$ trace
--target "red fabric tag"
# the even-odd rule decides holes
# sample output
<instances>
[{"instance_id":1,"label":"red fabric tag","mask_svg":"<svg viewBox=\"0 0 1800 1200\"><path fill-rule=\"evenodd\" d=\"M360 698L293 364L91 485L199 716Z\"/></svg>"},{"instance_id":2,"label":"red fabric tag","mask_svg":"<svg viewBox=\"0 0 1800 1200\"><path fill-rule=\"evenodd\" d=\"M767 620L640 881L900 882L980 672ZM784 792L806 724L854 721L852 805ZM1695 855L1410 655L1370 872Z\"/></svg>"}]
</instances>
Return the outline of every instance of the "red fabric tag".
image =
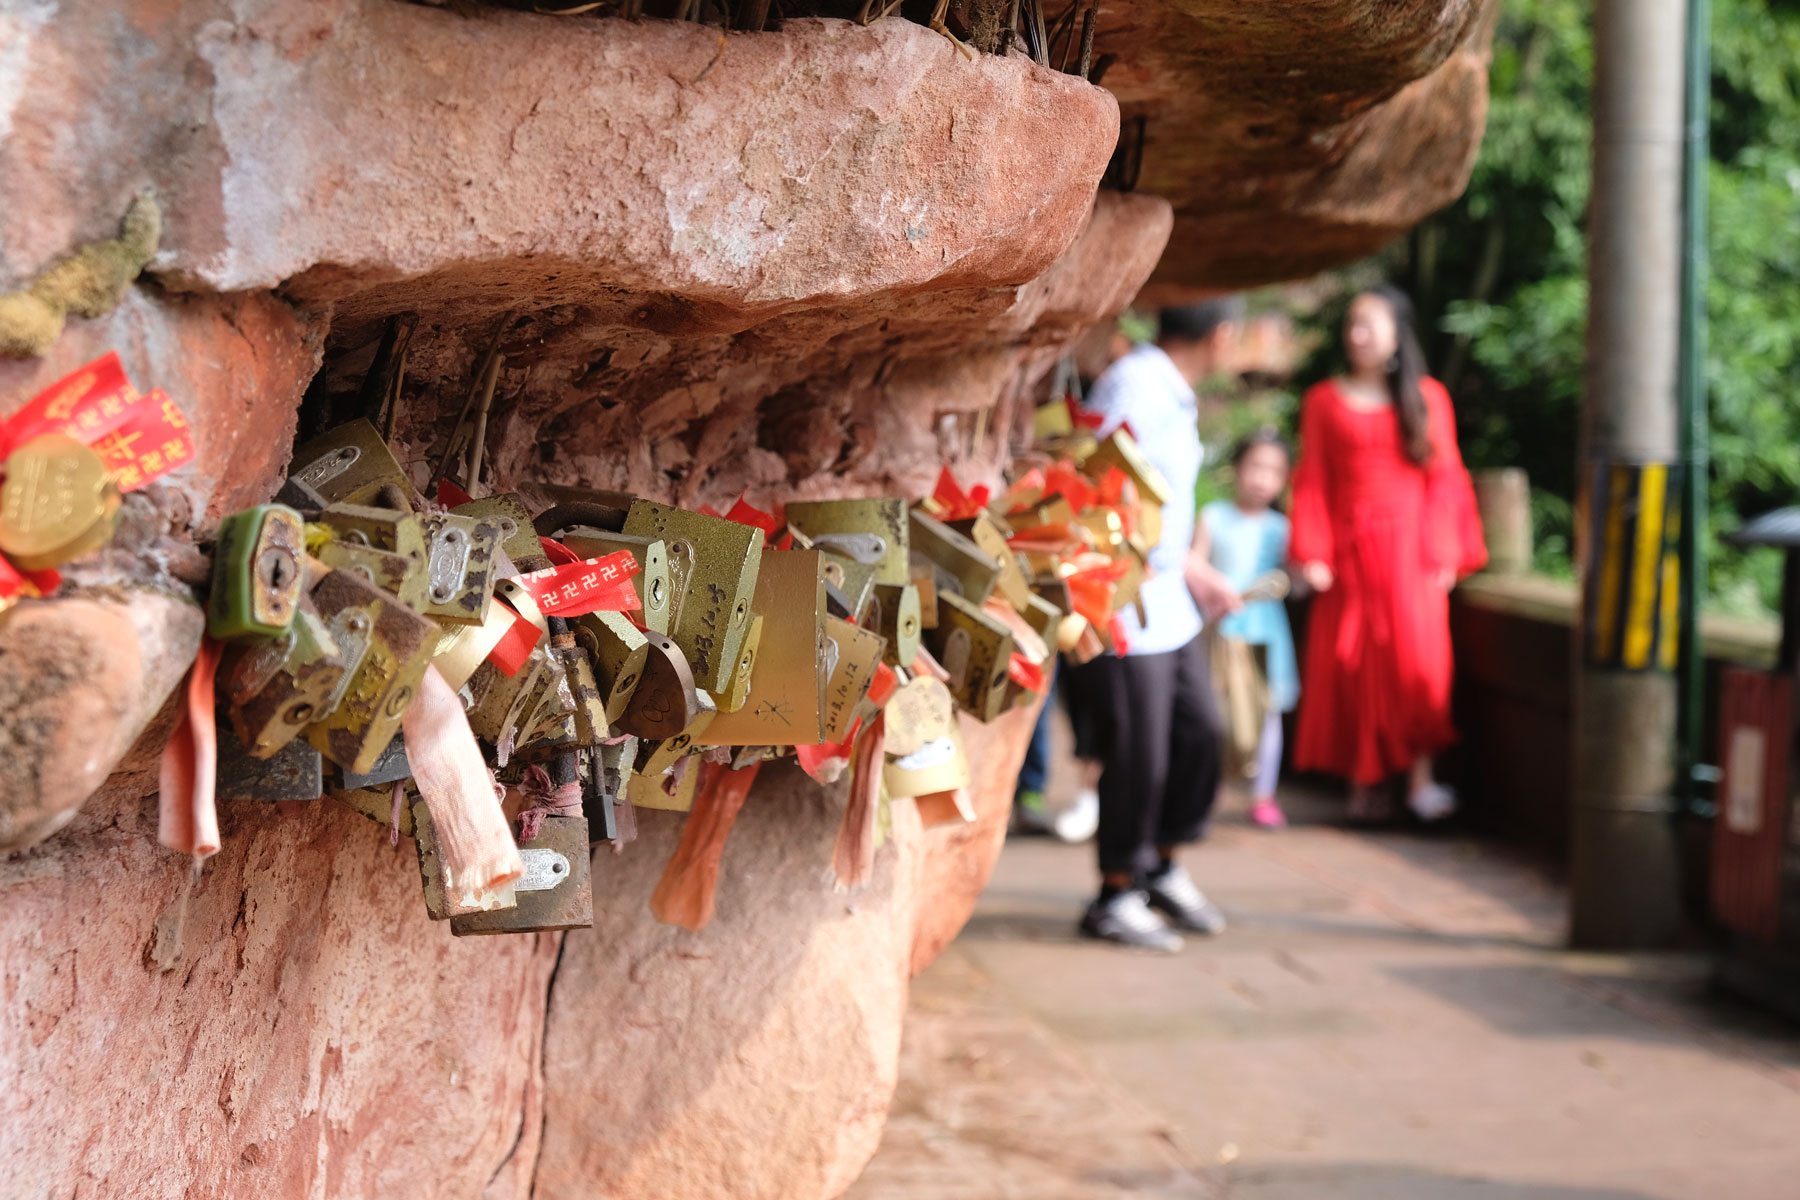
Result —
<instances>
[{"instance_id":1,"label":"red fabric tag","mask_svg":"<svg viewBox=\"0 0 1800 1200\"><path fill-rule=\"evenodd\" d=\"M437 503L453 508L471 502L473 498L459 486L447 478L443 478L438 481L436 492L436 499Z\"/></svg>"},{"instance_id":2,"label":"red fabric tag","mask_svg":"<svg viewBox=\"0 0 1800 1200\"><path fill-rule=\"evenodd\" d=\"M576 564L582 561L579 555L559 542L547 537L539 537L546 555L555 566Z\"/></svg>"},{"instance_id":3,"label":"red fabric tag","mask_svg":"<svg viewBox=\"0 0 1800 1200\"><path fill-rule=\"evenodd\" d=\"M1044 686L1044 672L1039 665L1031 662L1022 655L1016 652L1009 657L1008 676L1011 681L1026 689L1035 693L1042 693Z\"/></svg>"},{"instance_id":4,"label":"red fabric tag","mask_svg":"<svg viewBox=\"0 0 1800 1200\"><path fill-rule=\"evenodd\" d=\"M125 414L113 430L90 443L109 471L115 475L121 492L130 492L156 480L190 461L194 454L194 441L186 418L163 390L156 389L127 404Z\"/></svg>"},{"instance_id":5,"label":"red fabric tag","mask_svg":"<svg viewBox=\"0 0 1800 1200\"><path fill-rule=\"evenodd\" d=\"M839 743L823 743L811 745L798 745L794 747L796 759L804 771L817 782L825 783L835 781L821 774L827 763L833 760L842 760L847 763L851 757L862 720L858 718L843 741Z\"/></svg>"},{"instance_id":6,"label":"red fabric tag","mask_svg":"<svg viewBox=\"0 0 1800 1200\"><path fill-rule=\"evenodd\" d=\"M1118 656L1124 656L1129 652L1130 640L1120 613L1114 613L1110 619L1108 627L1114 651Z\"/></svg>"},{"instance_id":7,"label":"red fabric tag","mask_svg":"<svg viewBox=\"0 0 1800 1200\"><path fill-rule=\"evenodd\" d=\"M1066 460L1055 462L1044 471L1044 490L1046 498L1061 495L1079 513L1083 512L1094 504L1096 494L1093 485Z\"/></svg>"},{"instance_id":8,"label":"red fabric tag","mask_svg":"<svg viewBox=\"0 0 1800 1200\"><path fill-rule=\"evenodd\" d=\"M1072 424L1078 429L1097 430L1104 425L1105 419L1102 414L1090 413L1083 409L1072 395L1065 395L1064 399Z\"/></svg>"},{"instance_id":9,"label":"red fabric tag","mask_svg":"<svg viewBox=\"0 0 1800 1200\"><path fill-rule=\"evenodd\" d=\"M503 601L496 597L493 602L513 617L513 625L486 658L508 677L514 677L523 666L543 634L532 622L521 616Z\"/></svg>"},{"instance_id":10,"label":"red fabric tag","mask_svg":"<svg viewBox=\"0 0 1800 1200\"><path fill-rule=\"evenodd\" d=\"M620 551L605 556L520 575L514 581L535 600L544 616L577 616L602 610L615 611L638 610L641 605L630 580L641 570L631 551Z\"/></svg>"},{"instance_id":11,"label":"red fabric tag","mask_svg":"<svg viewBox=\"0 0 1800 1200\"><path fill-rule=\"evenodd\" d=\"M892 667L883 662L878 665L868 692L868 699L878 707L884 706L898 688L898 678Z\"/></svg>"},{"instance_id":12,"label":"red fabric tag","mask_svg":"<svg viewBox=\"0 0 1800 1200\"><path fill-rule=\"evenodd\" d=\"M22 408L0 421L0 459L19 445L45 433L64 433L86 444L114 430L124 421L128 407L139 397L127 378L116 352L109 352L44 389Z\"/></svg>"},{"instance_id":13,"label":"red fabric tag","mask_svg":"<svg viewBox=\"0 0 1800 1200\"><path fill-rule=\"evenodd\" d=\"M735 522L763 529L766 538L772 538L783 523L775 514L757 509L740 497L726 514L726 518Z\"/></svg>"}]
</instances>

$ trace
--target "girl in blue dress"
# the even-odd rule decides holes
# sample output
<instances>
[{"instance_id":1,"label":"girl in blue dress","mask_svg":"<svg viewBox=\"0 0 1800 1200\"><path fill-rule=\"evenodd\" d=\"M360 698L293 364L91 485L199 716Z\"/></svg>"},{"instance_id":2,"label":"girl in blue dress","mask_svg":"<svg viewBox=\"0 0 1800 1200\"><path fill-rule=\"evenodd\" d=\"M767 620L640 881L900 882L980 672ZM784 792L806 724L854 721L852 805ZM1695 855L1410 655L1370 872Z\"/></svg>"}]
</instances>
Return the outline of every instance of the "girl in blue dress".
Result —
<instances>
[{"instance_id":1,"label":"girl in blue dress","mask_svg":"<svg viewBox=\"0 0 1800 1200\"><path fill-rule=\"evenodd\" d=\"M1278 431L1265 427L1245 437L1233 450L1234 491L1232 499L1209 502L1200 514L1210 541L1210 562L1241 593L1258 577L1283 568L1288 559L1289 519L1271 507L1286 486L1291 457ZM1296 655L1284 605L1280 600L1253 600L1221 620L1219 634L1265 647L1269 702L1256 755L1251 820L1259 826L1272 829L1284 827L1287 821L1275 799L1283 748L1283 714L1294 709L1300 692Z\"/></svg>"}]
</instances>

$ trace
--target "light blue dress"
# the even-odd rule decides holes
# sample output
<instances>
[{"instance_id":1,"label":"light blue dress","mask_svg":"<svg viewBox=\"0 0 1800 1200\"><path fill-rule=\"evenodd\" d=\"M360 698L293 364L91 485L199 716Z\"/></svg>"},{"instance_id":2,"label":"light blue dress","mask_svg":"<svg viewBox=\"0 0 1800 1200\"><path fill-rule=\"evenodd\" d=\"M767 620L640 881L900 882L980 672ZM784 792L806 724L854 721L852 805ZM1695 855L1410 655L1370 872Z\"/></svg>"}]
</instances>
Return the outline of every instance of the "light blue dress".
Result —
<instances>
[{"instance_id":1,"label":"light blue dress","mask_svg":"<svg viewBox=\"0 0 1800 1200\"><path fill-rule=\"evenodd\" d=\"M1210 560L1236 590L1243 590L1260 575L1284 565L1288 555L1289 525L1287 517L1271 509L1259 514L1246 514L1228 499L1208 503L1201 512L1211 543ZM1253 601L1220 622L1220 634L1266 647L1266 664L1271 704L1279 711L1291 711L1299 697L1299 677L1293 640L1284 605L1278 600Z\"/></svg>"}]
</instances>

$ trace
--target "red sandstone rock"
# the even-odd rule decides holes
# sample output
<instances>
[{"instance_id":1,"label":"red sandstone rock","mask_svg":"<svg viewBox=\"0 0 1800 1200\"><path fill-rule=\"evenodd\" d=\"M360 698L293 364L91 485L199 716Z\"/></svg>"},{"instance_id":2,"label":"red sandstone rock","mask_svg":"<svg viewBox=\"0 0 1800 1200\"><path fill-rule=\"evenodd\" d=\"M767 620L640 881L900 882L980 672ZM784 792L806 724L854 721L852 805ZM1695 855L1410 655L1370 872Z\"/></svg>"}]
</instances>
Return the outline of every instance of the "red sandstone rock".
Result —
<instances>
[{"instance_id":1,"label":"red sandstone rock","mask_svg":"<svg viewBox=\"0 0 1800 1200\"><path fill-rule=\"evenodd\" d=\"M554 936L459 939L425 917L411 845L389 849L385 830L329 801L280 810L247 802L223 803L224 849L210 861L182 912L188 864L157 846L154 799L87 807L67 831L25 855L0 861L0 956L8 975L0 1017L0 1190L9 1196L88 1194L131 1200L331 1197L476 1198L497 1174L511 1184L486 1195L525 1200L529 1180L508 1163L535 1158L538 1057L545 991L555 958Z\"/></svg>"},{"instance_id":2,"label":"red sandstone rock","mask_svg":"<svg viewBox=\"0 0 1800 1200\"><path fill-rule=\"evenodd\" d=\"M93 320L71 319L58 344L42 359L0 360L0 416L17 408L45 387L108 350L117 350L130 379L140 390L163 387L187 415L197 440L194 461L163 479L188 497L197 524L209 527L223 514L266 500L279 486L293 438L295 410L320 361L324 323L298 314L292 307L268 295L172 296L141 284L108 316Z\"/></svg>"}]
</instances>

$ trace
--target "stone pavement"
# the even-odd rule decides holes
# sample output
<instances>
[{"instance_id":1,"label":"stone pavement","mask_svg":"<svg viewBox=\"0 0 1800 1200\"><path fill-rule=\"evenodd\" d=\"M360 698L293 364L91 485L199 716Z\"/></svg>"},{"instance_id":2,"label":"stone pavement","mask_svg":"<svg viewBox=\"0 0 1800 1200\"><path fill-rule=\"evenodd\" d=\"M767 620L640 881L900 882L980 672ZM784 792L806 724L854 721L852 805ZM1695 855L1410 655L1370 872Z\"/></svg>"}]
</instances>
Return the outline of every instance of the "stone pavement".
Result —
<instances>
[{"instance_id":1,"label":"stone pavement","mask_svg":"<svg viewBox=\"0 0 1800 1200\"><path fill-rule=\"evenodd\" d=\"M1368 833L1331 826L1332 805L1298 797L1298 826L1277 835L1251 829L1227 813L1186 864L1234 920L1227 935L1166 959L1076 940L1073 923L1091 885L1090 849L1014 838L968 929L915 984L897 1096L881 1151L845 1200L1778 1200L1800 1196L1800 1042L1792 1028L1717 996L1703 955L1584 955L1560 949L1563 893L1545 874L1492 846L1452 834Z\"/></svg>"}]
</instances>

